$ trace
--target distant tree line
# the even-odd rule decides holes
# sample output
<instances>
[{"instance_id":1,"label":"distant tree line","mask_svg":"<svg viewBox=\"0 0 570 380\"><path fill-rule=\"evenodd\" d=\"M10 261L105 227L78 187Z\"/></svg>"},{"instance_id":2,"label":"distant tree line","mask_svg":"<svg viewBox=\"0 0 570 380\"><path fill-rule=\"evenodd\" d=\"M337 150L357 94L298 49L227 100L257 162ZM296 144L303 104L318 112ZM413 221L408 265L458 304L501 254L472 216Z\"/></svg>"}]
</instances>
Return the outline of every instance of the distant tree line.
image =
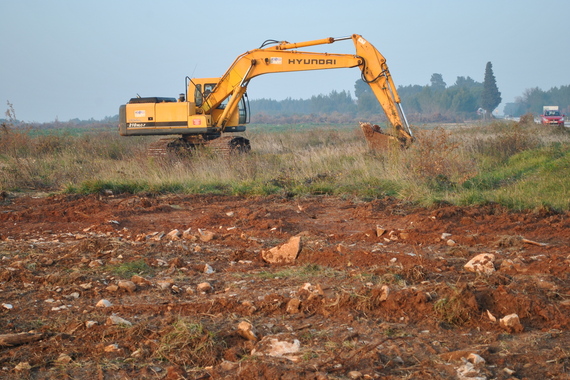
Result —
<instances>
[{"instance_id":1,"label":"distant tree line","mask_svg":"<svg viewBox=\"0 0 570 380\"><path fill-rule=\"evenodd\" d=\"M498 90L492 70L492 65L488 61L485 73L485 79L482 84L469 77L458 77L453 85L447 86L441 74L435 73L431 76L430 84L423 86L418 85L400 86L397 89L403 107L410 121L418 122L441 121L459 121L470 119L481 118L484 114L489 115L501 103L501 95ZM292 118L296 115L312 115L337 120L341 119L340 115L350 116L350 120L356 117L378 117L383 120L383 111L371 89L365 82L359 80L355 82L354 100L349 92L345 91L338 92L334 91L327 95L314 96L306 100L289 98L282 101L267 99L251 100L252 122L266 123L276 116Z\"/></svg>"},{"instance_id":2,"label":"distant tree line","mask_svg":"<svg viewBox=\"0 0 570 380\"><path fill-rule=\"evenodd\" d=\"M570 114L570 84L558 87L554 87L546 91L544 91L537 87L525 90L522 96L516 98L514 103L508 103L505 105L504 114L517 117L529 113L537 115L542 114L543 106L558 106L563 113L567 115Z\"/></svg>"}]
</instances>

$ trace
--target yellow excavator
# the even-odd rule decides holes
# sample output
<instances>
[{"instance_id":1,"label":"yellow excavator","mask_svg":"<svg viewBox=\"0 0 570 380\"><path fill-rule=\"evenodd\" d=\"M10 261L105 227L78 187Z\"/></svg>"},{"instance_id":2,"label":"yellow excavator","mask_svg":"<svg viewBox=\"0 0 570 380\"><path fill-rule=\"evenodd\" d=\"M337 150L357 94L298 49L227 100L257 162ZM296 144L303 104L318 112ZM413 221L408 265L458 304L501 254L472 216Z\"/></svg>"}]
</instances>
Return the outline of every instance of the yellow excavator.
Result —
<instances>
[{"instance_id":1,"label":"yellow excavator","mask_svg":"<svg viewBox=\"0 0 570 380\"><path fill-rule=\"evenodd\" d=\"M385 113L393 129L389 134L383 133L378 126L367 123L360 124L370 148L377 149L394 143L407 147L414 138L400 103L400 99L383 56L377 49L360 35L355 34L349 37L323 39L296 43L282 42L271 40L265 41L260 48L249 51L239 56L221 78L186 78L186 93L180 94L178 99L167 97L135 97L119 109L119 131L121 136L150 135L176 135L180 137L161 139L151 145L148 153L158 156L184 148L190 148L201 145L228 152L246 152L251 150L249 140L233 134L244 131L249 120L249 105L246 92L249 81L260 74L359 67L363 81L368 83ZM350 39L354 42L356 54L334 54L299 51L300 48L327 44Z\"/></svg>"}]
</instances>

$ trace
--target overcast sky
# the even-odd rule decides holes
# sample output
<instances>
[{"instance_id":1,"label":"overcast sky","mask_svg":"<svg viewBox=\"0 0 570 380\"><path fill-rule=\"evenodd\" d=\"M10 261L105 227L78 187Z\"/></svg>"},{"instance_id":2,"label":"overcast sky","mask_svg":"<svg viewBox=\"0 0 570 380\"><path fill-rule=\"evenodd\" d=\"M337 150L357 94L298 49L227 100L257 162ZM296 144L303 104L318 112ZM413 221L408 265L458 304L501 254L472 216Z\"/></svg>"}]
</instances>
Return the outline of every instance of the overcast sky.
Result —
<instances>
[{"instance_id":1,"label":"overcast sky","mask_svg":"<svg viewBox=\"0 0 570 380\"><path fill-rule=\"evenodd\" d=\"M0 118L4 117L8 101L12 104L18 119L28 122L66 121L72 119L99 119L117 114L119 106L136 95L177 97L184 89L185 77L220 77L239 54L258 47L267 39L296 42L361 34L385 56L396 85L429 84L432 73L441 73L447 85L452 85L458 76L468 76L482 83L486 64L490 61L504 102L512 102L527 89L537 87L547 90L553 87L570 84L570 0L332 0L242 1L146 0L0 0ZM359 77L359 69L337 69L308 72L272 74L254 78L247 89L250 99L269 98L280 100L290 97L296 99L345 90L354 95L354 83ZM355 53L351 40L303 50L336 53Z\"/></svg>"}]
</instances>

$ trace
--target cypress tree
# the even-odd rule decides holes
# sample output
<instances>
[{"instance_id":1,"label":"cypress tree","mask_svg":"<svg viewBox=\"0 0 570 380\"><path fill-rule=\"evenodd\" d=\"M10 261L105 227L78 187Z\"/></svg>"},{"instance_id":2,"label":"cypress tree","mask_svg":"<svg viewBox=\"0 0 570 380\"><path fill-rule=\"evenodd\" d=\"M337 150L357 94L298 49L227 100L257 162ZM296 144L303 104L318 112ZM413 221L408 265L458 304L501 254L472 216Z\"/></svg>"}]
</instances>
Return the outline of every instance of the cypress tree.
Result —
<instances>
[{"instance_id":1,"label":"cypress tree","mask_svg":"<svg viewBox=\"0 0 570 380\"><path fill-rule=\"evenodd\" d=\"M481 96L481 107L486 110L488 115L491 116L493 112L502 101L501 94L498 89L493 71L491 62L487 62L485 72L483 86L483 90Z\"/></svg>"}]
</instances>

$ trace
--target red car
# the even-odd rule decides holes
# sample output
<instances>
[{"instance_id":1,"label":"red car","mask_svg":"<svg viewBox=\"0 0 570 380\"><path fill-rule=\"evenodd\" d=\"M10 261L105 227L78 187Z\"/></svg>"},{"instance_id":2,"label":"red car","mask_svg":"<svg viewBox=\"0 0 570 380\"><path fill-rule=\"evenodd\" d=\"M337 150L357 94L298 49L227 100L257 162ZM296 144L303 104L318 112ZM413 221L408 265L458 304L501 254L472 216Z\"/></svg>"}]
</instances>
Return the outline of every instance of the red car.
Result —
<instances>
[{"instance_id":1,"label":"red car","mask_svg":"<svg viewBox=\"0 0 570 380\"><path fill-rule=\"evenodd\" d=\"M551 125L564 126L564 119L565 115L561 114L557 107L544 107L543 112L541 116L541 124L546 125Z\"/></svg>"}]
</instances>

